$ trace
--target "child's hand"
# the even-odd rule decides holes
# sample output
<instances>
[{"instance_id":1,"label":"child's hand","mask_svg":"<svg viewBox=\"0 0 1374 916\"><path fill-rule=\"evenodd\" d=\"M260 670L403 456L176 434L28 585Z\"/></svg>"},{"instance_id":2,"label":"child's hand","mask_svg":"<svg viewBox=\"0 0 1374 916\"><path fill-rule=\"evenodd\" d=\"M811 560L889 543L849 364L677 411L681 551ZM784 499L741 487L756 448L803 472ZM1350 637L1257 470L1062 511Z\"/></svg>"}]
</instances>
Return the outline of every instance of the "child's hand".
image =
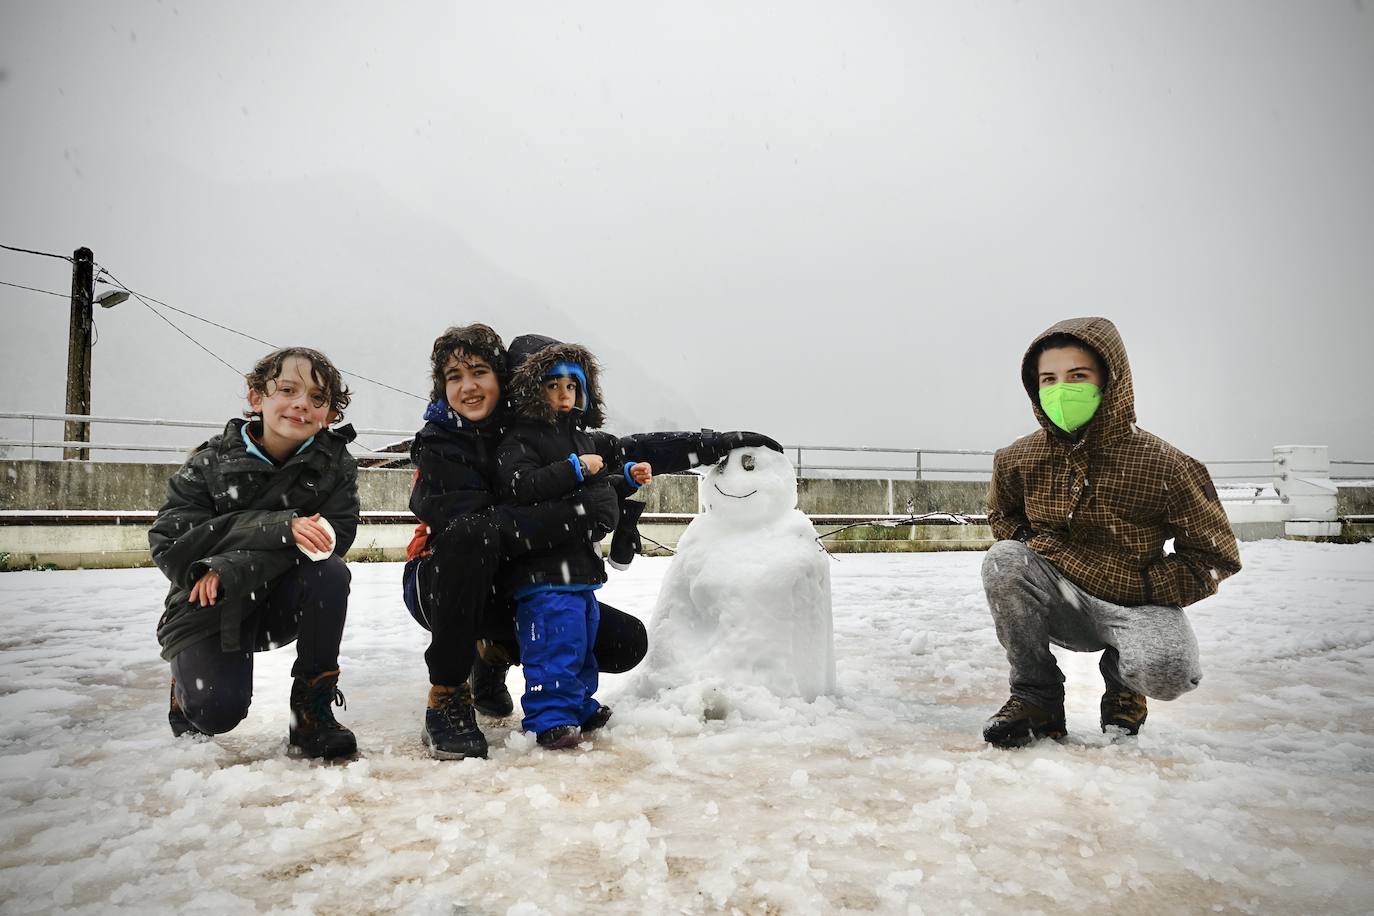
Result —
<instances>
[{"instance_id":1,"label":"child's hand","mask_svg":"<svg viewBox=\"0 0 1374 916\"><path fill-rule=\"evenodd\" d=\"M638 485L642 486L651 482L652 478L652 472L651 465L647 462L637 462L630 468L630 476Z\"/></svg>"},{"instance_id":2,"label":"child's hand","mask_svg":"<svg viewBox=\"0 0 1374 916\"><path fill-rule=\"evenodd\" d=\"M194 583L189 596L188 602L193 605L199 603L201 607L211 606L215 604L218 597L221 579L219 573L213 570L209 570L199 579Z\"/></svg>"},{"instance_id":3,"label":"child's hand","mask_svg":"<svg viewBox=\"0 0 1374 916\"><path fill-rule=\"evenodd\" d=\"M309 517L292 519L291 524L292 533L296 544L302 548L317 552L328 552L332 550L333 546L332 540L323 527L318 524L321 515L317 513Z\"/></svg>"},{"instance_id":4,"label":"child's hand","mask_svg":"<svg viewBox=\"0 0 1374 916\"><path fill-rule=\"evenodd\" d=\"M586 469L587 476L593 476L601 472L604 466L604 462L600 455L595 454L579 455L580 460Z\"/></svg>"}]
</instances>

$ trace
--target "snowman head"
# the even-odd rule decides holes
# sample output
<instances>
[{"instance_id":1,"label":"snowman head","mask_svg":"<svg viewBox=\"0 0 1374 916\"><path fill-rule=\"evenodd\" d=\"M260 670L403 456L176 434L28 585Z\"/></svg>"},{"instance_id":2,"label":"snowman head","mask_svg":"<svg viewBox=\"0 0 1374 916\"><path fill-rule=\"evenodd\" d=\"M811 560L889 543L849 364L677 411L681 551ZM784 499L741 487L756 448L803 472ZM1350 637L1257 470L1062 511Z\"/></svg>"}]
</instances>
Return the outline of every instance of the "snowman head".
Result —
<instances>
[{"instance_id":1,"label":"snowman head","mask_svg":"<svg viewBox=\"0 0 1374 916\"><path fill-rule=\"evenodd\" d=\"M719 521L747 526L758 525L779 518L797 506L797 483L794 468L783 454L764 447L735 448L706 474L702 489L702 500L706 511Z\"/></svg>"}]
</instances>

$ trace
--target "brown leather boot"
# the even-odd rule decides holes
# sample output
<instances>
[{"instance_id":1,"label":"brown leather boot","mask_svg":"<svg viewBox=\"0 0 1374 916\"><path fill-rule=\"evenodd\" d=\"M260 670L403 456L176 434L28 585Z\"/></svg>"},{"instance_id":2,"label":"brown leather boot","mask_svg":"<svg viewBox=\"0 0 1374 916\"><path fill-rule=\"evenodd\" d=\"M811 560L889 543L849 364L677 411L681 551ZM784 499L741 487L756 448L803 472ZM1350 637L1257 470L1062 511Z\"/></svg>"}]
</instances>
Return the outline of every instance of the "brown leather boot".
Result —
<instances>
[{"instance_id":1,"label":"brown leather boot","mask_svg":"<svg viewBox=\"0 0 1374 916\"><path fill-rule=\"evenodd\" d=\"M1148 711L1146 697L1129 689L1109 684L1102 697L1100 705L1101 727L1105 733L1109 727L1117 728L1129 735L1136 735L1146 720Z\"/></svg>"},{"instance_id":2,"label":"brown leather boot","mask_svg":"<svg viewBox=\"0 0 1374 916\"><path fill-rule=\"evenodd\" d=\"M1024 746L1039 738L1061 738L1066 735L1065 716L1062 703L1051 709L1044 709L1016 696L1012 696L999 711L986 721L983 731L984 740L996 746L1006 748Z\"/></svg>"}]
</instances>

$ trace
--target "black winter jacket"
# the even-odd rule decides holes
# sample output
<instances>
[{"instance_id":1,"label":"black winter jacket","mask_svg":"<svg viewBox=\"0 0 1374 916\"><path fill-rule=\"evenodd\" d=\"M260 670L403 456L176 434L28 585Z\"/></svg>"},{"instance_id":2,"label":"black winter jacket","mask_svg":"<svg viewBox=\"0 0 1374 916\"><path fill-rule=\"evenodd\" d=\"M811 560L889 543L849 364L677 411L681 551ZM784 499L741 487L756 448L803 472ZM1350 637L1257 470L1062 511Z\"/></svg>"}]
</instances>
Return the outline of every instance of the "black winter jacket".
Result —
<instances>
[{"instance_id":1,"label":"black winter jacket","mask_svg":"<svg viewBox=\"0 0 1374 916\"><path fill-rule=\"evenodd\" d=\"M571 538L585 539L592 530L596 517L587 511L584 495L579 492L533 506L495 505L500 491L496 457L497 448L506 431L504 407L498 409L492 416L475 424L463 419L442 400L431 403L424 414L426 423L411 443L411 457L416 469L409 507L421 523L406 552L409 560L430 554L432 537L444 531L458 516L481 515L488 518L501 538L502 555L509 558L533 549L549 549Z\"/></svg>"},{"instance_id":2,"label":"black winter jacket","mask_svg":"<svg viewBox=\"0 0 1374 916\"><path fill-rule=\"evenodd\" d=\"M291 519L320 513L335 529L335 554L343 558L355 538L359 515L356 462L345 447L354 437L352 426L321 430L307 449L277 467L248 452L240 431L249 420L230 419L223 433L198 446L168 484L167 498L148 535L152 558L171 583L157 631L162 656L168 660L190 645L218 632L224 652L243 649L245 623L265 604L273 582L298 564L312 562L298 550L290 527ZM221 574L220 596L213 606L191 605L188 600L192 586L209 569ZM270 647L261 636L252 649L262 651ZM274 631L277 645L294 640Z\"/></svg>"},{"instance_id":3,"label":"black winter jacket","mask_svg":"<svg viewBox=\"0 0 1374 916\"><path fill-rule=\"evenodd\" d=\"M429 405L424 415L425 424L412 440L410 454L417 471L409 505L416 517L434 532L443 531L455 517L488 510L495 502L498 485L495 463L496 450L505 431L498 411L485 420L475 424L463 419L443 401L435 401Z\"/></svg>"},{"instance_id":4,"label":"black winter jacket","mask_svg":"<svg viewBox=\"0 0 1374 916\"><path fill-rule=\"evenodd\" d=\"M497 459L502 497L517 506L532 505L578 493L583 496L591 530L586 537L575 537L543 549L535 548L503 565L502 582L513 591L533 585L601 584L606 581L605 568L596 542L614 530L618 517L618 496L613 484L629 489L623 477L624 455L618 439L606 433L586 430L585 425L600 423L603 417L598 364L587 349L531 335L514 340L509 351L513 372L510 384L511 404L517 415L498 450ZM560 414L547 407L540 388L544 374L559 362L576 362L586 375L583 409ZM600 454L605 465L599 473L584 477L569 459L570 455Z\"/></svg>"}]
</instances>

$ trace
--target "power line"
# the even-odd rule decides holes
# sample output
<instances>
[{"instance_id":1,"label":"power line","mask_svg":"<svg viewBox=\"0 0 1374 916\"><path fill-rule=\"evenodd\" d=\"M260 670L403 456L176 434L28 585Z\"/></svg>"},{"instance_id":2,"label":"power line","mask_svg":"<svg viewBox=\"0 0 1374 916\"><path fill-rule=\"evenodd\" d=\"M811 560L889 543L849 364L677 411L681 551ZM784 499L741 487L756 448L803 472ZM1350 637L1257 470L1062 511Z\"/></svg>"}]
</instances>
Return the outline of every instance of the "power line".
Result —
<instances>
[{"instance_id":1,"label":"power line","mask_svg":"<svg viewBox=\"0 0 1374 916\"><path fill-rule=\"evenodd\" d=\"M48 257L63 260L71 263L73 260L72 256L56 254L7 245L0 244L0 248L16 252Z\"/></svg>"},{"instance_id":2,"label":"power line","mask_svg":"<svg viewBox=\"0 0 1374 916\"><path fill-rule=\"evenodd\" d=\"M108 276L111 283L136 297L152 310L150 302L154 302L170 310L225 331L274 349L278 349L278 345L190 312L178 308L158 299L138 293L125 285L106 269L101 267L97 276ZM398 388L349 370L339 368L340 373L422 401L428 401L424 397ZM153 311L207 352L211 352L154 309ZM216 356L221 362L226 362Z\"/></svg>"},{"instance_id":3,"label":"power line","mask_svg":"<svg viewBox=\"0 0 1374 916\"><path fill-rule=\"evenodd\" d=\"M182 329L155 308L140 294L131 290L106 270L102 269L102 273L110 277L113 282L138 300L155 315L165 322L176 331L219 362L224 365L237 375L243 375L243 373Z\"/></svg>"},{"instance_id":4,"label":"power line","mask_svg":"<svg viewBox=\"0 0 1374 916\"><path fill-rule=\"evenodd\" d=\"M50 295L66 299L70 298L70 294L45 290L5 281L0 281L0 285L4 285L21 289Z\"/></svg>"},{"instance_id":5,"label":"power line","mask_svg":"<svg viewBox=\"0 0 1374 916\"><path fill-rule=\"evenodd\" d=\"M162 306L170 310L263 345L276 349L276 345L248 334L187 311L175 307L159 299L135 292L120 282L102 266L97 276L108 276L112 283L130 294Z\"/></svg>"}]
</instances>

